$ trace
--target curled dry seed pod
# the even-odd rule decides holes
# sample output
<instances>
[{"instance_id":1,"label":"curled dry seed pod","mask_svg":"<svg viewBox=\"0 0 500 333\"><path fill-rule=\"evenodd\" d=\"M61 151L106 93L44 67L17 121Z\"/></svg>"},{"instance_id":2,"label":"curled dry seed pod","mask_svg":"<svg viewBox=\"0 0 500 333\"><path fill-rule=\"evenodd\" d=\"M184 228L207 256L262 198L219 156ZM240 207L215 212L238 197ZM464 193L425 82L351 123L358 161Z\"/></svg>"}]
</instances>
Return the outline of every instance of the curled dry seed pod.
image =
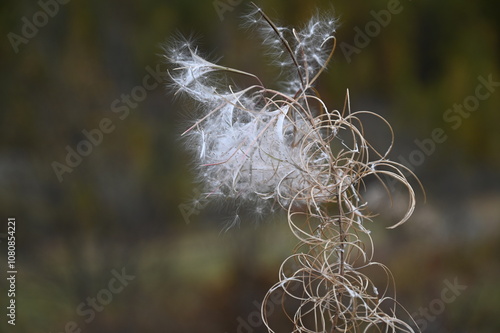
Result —
<instances>
[{"instance_id":1,"label":"curled dry seed pod","mask_svg":"<svg viewBox=\"0 0 500 333\"><path fill-rule=\"evenodd\" d=\"M274 332L270 323L266 305L272 295L279 290L283 293L283 308L293 327L292 332L355 332L368 330L413 332L411 326L396 317L397 302L386 294L393 285L391 272L383 265L372 261L373 247L369 231L364 224L370 217L365 211L366 203L359 192L367 176L374 177L384 185L389 177L403 184L409 192L408 212L394 227L408 220L415 206L415 194L405 175L403 166L387 159L394 138L390 125L379 115L366 111L350 112L348 93L343 111L329 110L313 86L317 78L327 66L335 48L336 19L314 16L303 29L298 30L277 26L257 7L248 19L260 30L264 44L269 46L277 61L288 73L289 82L281 92L266 88L257 76L210 62L201 57L196 47L186 40L178 40L166 47L166 58L173 68L170 72L172 89L198 102L199 117L183 134L188 148L194 152L200 182L204 185L206 196L251 203L257 212L273 206L282 207L287 213L290 229L300 242L295 252L282 265L279 282L269 290L262 306L263 320L270 332ZM365 139L361 117L367 115L381 119L391 134L391 143L385 151L378 151ZM379 267L389 281L381 293L363 272L370 267ZM244 75L255 79L255 84L244 88L221 84L221 76ZM286 304L288 300L299 301L292 311ZM293 273L286 273L285 267Z\"/></svg>"}]
</instances>

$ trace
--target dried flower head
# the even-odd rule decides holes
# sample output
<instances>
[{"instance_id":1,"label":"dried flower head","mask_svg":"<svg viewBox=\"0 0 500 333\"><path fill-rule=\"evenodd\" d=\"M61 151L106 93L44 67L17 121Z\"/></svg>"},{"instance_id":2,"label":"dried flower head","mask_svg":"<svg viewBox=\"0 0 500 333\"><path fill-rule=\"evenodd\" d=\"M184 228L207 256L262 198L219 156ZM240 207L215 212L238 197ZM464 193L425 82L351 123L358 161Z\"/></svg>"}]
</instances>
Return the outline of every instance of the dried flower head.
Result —
<instances>
[{"instance_id":1,"label":"dried flower head","mask_svg":"<svg viewBox=\"0 0 500 333\"><path fill-rule=\"evenodd\" d=\"M284 291L283 302L287 299L300 300L300 306L292 313L285 312L294 326L293 332L339 332L367 330L375 326L378 330L414 332L411 327L392 313L384 313L384 305L392 300L384 293L379 293L371 281L361 272L368 267L381 267L391 283L391 276L387 268L381 264L372 262L371 240L365 222L369 219L360 190L367 175L374 177L383 184L391 177L405 185L409 194L408 212L394 227L406 221L413 211L415 200L414 192L402 171L404 167L387 159L393 143L384 151L378 151L365 139L360 115L371 115L383 120L392 135L389 124L377 114L367 111L350 112L348 93L343 111L328 109L313 85L326 67L335 49L336 19L316 15L300 30L278 26L258 7L247 19L257 30L286 77L287 83L281 91L266 88L259 78L252 74L219 65L203 58L191 42L181 39L170 44L166 49L166 58L174 67L170 72L172 88L179 94L186 95L199 104L199 118L183 133L188 147L195 155L199 179L204 185L207 197L230 199L237 202L250 202L257 213L278 205L288 212L288 222L293 233L300 241L297 251L285 261L280 272L280 280L269 292L262 307L264 322L272 333L265 305L270 296L278 290ZM243 87L220 84L222 76L242 75L255 79L254 85ZM294 263L293 274L286 274L284 267Z\"/></svg>"}]
</instances>

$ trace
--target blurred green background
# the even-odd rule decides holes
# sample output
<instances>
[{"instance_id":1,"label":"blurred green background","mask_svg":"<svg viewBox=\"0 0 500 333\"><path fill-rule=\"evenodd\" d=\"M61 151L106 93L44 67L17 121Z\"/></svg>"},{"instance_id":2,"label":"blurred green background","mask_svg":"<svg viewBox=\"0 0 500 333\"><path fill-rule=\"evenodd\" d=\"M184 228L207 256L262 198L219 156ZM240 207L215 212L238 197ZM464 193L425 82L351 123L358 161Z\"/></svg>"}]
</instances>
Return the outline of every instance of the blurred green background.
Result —
<instances>
[{"instance_id":1,"label":"blurred green background","mask_svg":"<svg viewBox=\"0 0 500 333\"><path fill-rule=\"evenodd\" d=\"M164 87L150 78L146 83L152 89L140 90L144 79L162 63L160 44L178 32L200 36L201 49L214 58L222 57L221 63L258 74L264 81L273 83L274 75L254 34L240 28L241 16L250 10L248 1L150 0L70 1L64 4L44 6L54 15L43 14L40 2L7 0L0 5L0 191L1 233L6 233L7 216L17 217L17 319L15 328L6 323L6 241L1 241L1 332L9 332L147 332L266 332L254 314L267 289L277 281L279 264L296 245L283 218L278 216L256 223L245 217L240 227L221 233L231 211L193 202L200 198L193 180L189 155L183 151L178 135L185 129L193 105L174 100ZM482 78L500 82L500 3L488 0L462 2L449 0L435 1L324 1L272 0L259 3L269 16L286 25L301 26L316 10L334 9L340 20L335 57L319 84L320 93L332 109L342 109L347 88L350 93L352 110L372 110L384 116L393 126L397 139L391 158L409 161L427 190L427 203L420 192L417 209L409 222L394 230L384 229L396 221L399 211L398 196L392 209L375 189L366 194L379 216L372 225L376 259L387 265L395 275L399 301L425 323L425 332L498 332L500 328L500 148L500 87L492 84L489 96L480 101L474 97ZM65 163L67 145L75 149L85 138L84 131L96 130L105 117L113 126L71 172L63 173L61 183L53 169L53 162ZM466 286L451 302L443 302L443 291L454 281ZM389 7L398 9L386 26L377 25L374 14ZM124 271L130 278L120 292L109 292L114 275ZM447 110L465 102L475 111L446 120ZM386 143L386 133L378 135L378 124L366 124L375 142ZM442 130L447 140L433 145L428 142L436 128ZM371 35L361 46L357 33L368 28ZM106 303L91 314L91 297ZM34 31L24 26L35 18L40 26ZM141 98L126 104L122 99L133 93ZM426 155L415 141L428 143ZM357 51L346 55L347 43Z\"/></svg>"}]
</instances>

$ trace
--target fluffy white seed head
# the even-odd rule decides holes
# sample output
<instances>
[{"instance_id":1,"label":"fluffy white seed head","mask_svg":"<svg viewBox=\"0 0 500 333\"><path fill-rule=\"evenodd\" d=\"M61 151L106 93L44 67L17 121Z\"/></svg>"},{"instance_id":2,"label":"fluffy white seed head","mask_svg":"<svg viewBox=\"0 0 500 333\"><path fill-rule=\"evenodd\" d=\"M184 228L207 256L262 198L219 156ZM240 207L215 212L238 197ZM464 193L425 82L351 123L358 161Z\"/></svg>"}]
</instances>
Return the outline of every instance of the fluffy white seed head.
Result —
<instances>
[{"instance_id":1,"label":"fluffy white seed head","mask_svg":"<svg viewBox=\"0 0 500 333\"><path fill-rule=\"evenodd\" d=\"M337 111L329 111L312 87L317 77L326 66L333 51L334 44L332 40L336 24L335 19L315 16L300 30L278 27L258 9L252 16L263 37L263 43L269 46L289 72L289 84L281 92L266 88L255 75L222 66L204 59L193 44L183 39L173 42L166 50L166 57L173 68L169 71L173 90L194 100L199 104L197 120L183 133L188 148L195 156L199 182L203 183L206 196L251 203L258 212L276 203L285 208L292 206L310 206L336 200L336 195L359 182L355 172L363 172L364 165L360 159L368 158L367 154L358 150L357 145L364 145L362 137L350 149L336 134L342 129L351 130L352 124ZM228 75L244 75L255 79L255 85L244 88L221 84L221 82L230 82ZM354 198L353 211L360 201ZM353 136L361 135L352 128ZM332 152L332 147L336 147L337 154Z\"/></svg>"},{"instance_id":2,"label":"fluffy white seed head","mask_svg":"<svg viewBox=\"0 0 500 333\"><path fill-rule=\"evenodd\" d=\"M205 193L209 196L257 202L258 210L272 201L286 207L292 203L301 203L305 197L321 192L328 196L334 192L331 177L323 175L325 169L329 169L331 153L320 144L323 135L317 126L310 103L318 104L304 94L310 87L307 81L293 81L290 86L295 90L293 98L288 92L277 92L266 89L256 77L256 85L241 89L230 86L220 87L221 75L233 74L253 75L224 67L205 60L191 43L180 39L166 49L166 57L174 68L169 71L172 81L172 86L177 93L185 94L200 104L200 113L197 121L184 133L188 147L195 152L199 179L205 185ZM276 28L292 37L296 34L293 44L293 54L288 54L288 67L299 61L303 64L295 71L297 77L299 71L305 75L301 80L316 72L326 64L328 51L323 50L334 28L323 21L313 18L303 30L296 32L283 28ZM264 42L288 52L282 40L269 35ZM272 28L263 28L264 35L267 31ZM318 43L310 50L313 43Z\"/></svg>"},{"instance_id":3,"label":"fluffy white seed head","mask_svg":"<svg viewBox=\"0 0 500 333\"><path fill-rule=\"evenodd\" d=\"M373 250L369 232L362 223L370 217L364 214L365 204L359 191L366 176L372 176L382 182L389 177L406 186L409 194L409 206L405 216L394 227L406 221L413 211L415 201L414 192L401 170L402 166L386 159L393 143L384 151L378 151L365 140L361 117L373 115L390 126L383 118L369 111L350 112L348 93L344 112L329 111L313 86L319 74L325 69L334 49L335 19L314 16L302 29L296 30L278 26L272 22L258 8L249 19L260 31L264 44L268 45L276 59L276 63L288 74L286 87L280 91L266 88L255 75L218 65L203 58L191 43L181 39L168 47L166 57L174 68L170 71L172 88L179 93L191 98L199 104L197 119L184 133L187 147L194 153L199 181L204 185L206 196L231 200L252 206L255 217L261 216L276 204L288 209L287 218L291 230L300 241L297 252L286 259L280 269L280 280L264 298L262 319L266 327L271 332L266 303L277 289L300 302L295 314L282 307L294 326L293 331L312 332L348 331L373 327L379 330L413 332L410 326L393 315L396 306L389 315L381 310L390 298L385 295L389 285L380 294L374 285L360 270L369 266L382 268L389 279L390 275L386 267L370 261ZM222 84L225 75L244 75L255 79L255 84L245 88ZM239 223L241 207L237 207L237 215L228 221L229 227ZM368 237L370 244L363 244L360 234ZM287 274L285 267L292 263L294 268ZM316 323L313 331L309 326L310 321Z\"/></svg>"}]
</instances>

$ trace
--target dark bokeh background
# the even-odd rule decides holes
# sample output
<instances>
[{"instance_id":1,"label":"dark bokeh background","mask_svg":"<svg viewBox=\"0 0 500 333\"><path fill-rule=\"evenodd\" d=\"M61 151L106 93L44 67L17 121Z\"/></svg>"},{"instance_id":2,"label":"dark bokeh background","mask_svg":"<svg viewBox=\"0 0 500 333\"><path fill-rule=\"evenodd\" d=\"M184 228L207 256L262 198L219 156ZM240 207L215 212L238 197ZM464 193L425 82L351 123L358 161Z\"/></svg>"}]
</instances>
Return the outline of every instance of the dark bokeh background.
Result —
<instances>
[{"instance_id":1,"label":"dark bokeh background","mask_svg":"<svg viewBox=\"0 0 500 333\"><path fill-rule=\"evenodd\" d=\"M8 38L10 31L21 36L25 17L29 22L42 7L34 1L6 1L0 5L0 208L3 234L9 215L17 219L17 326L6 325L5 242L1 241L1 332L63 332L74 324L84 332L265 332L255 316L258 304L269 287L276 282L279 265L296 245L282 217L268 218L258 224L246 219L239 228L220 233L231 213L210 206L191 208L198 197L189 160L178 138L193 105L173 101L162 85L147 92L147 97L130 107L128 115L112 112L113 101L138 90L147 74L161 63L161 43L177 32L200 35L202 48L215 59L223 55L222 63L256 73L266 82L272 82L275 72L270 71L257 38L239 28L240 18L249 8L247 1L149 0L70 1L60 7L42 28L15 51ZM426 204L420 191L416 212L409 222L395 230L384 229L397 220L399 198L390 211L378 191L368 192L373 208L382 212L372 225L377 259L391 268L397 282L399 301L424 322L426 332L497 332L500 328L500 173L500 86L469 115L447 122L442 115L455 104L472 101L481 76L500 82L500 4L493 1L402 1L390 23L349 57L342 52L342 42L355 46L356 28L364 30L376 13L395 1L297 1L274 0L261 3L268 15L287 25L302 25L315 10L334 8L340 19L337 53L320 83L320 92L332 109L342 109L347 88L350 92L352 110L368 109L383 115L393 126L397 139L391 158L412 163L427 192ZM53 162L65 163L67 145L75 149L85 138L81 131L97 129L102 119L109 118L114 128L60 183L52 167ZM435 128L442 129L447 138L425 156L414 141L427 142ZM108 284L116 273L124 271L132 278L120 293L110 294ZM76 311L92 309L86 302L97 295L107 303L91 318ZM442 302L448 283L468 286L451 301ZM375 141L386 142L374 124L366 124ZM234 4L219 17L214 4Z\"/></svg>"}]
</instances>

